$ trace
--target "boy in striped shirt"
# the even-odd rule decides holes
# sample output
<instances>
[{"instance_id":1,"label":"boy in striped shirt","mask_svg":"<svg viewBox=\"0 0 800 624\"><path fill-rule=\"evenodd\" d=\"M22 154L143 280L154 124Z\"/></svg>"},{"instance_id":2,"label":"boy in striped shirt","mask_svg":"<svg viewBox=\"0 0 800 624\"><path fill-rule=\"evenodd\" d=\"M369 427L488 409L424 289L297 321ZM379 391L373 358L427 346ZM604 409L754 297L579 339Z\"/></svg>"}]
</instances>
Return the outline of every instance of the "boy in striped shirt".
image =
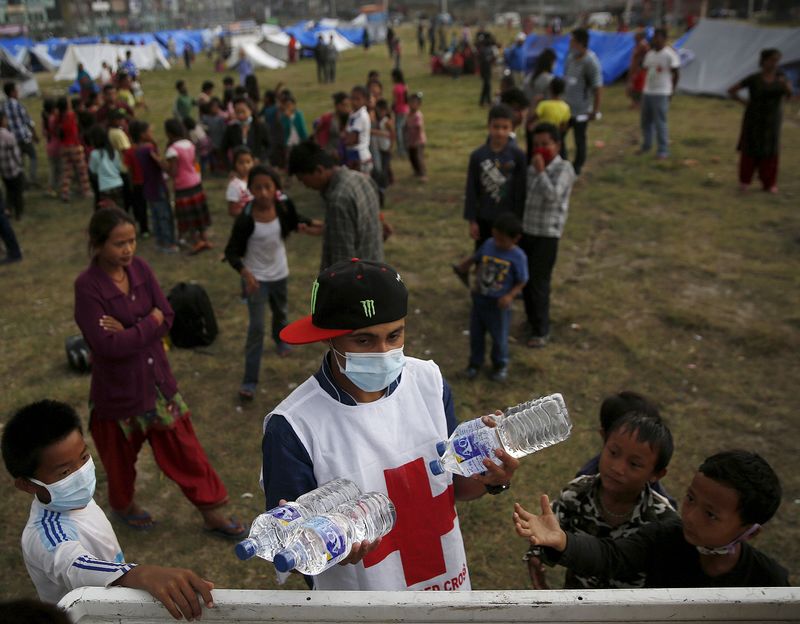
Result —
<instances>
[{"instance_id":1,"label":"boy in striped shirt","mask_svg":"<svg viewBox=\"0 0 800 624\"><path fill-rule=\"evenodd\" d=\"M79 417L69 405L44 399L19 410L6 425L2 437L2 456L16 488L33 496L30 515L22 536L23 558L41 601L56 603L71 590L86 586L121 586L145 590L159 600L176 619L193 619L202 615L198 592L207 607L213 606L210 590L214 586L190 570L126 563L114 531L105 514L93 499L95 484L94 464L84 438Z\"/></svg>"}]
</instances>

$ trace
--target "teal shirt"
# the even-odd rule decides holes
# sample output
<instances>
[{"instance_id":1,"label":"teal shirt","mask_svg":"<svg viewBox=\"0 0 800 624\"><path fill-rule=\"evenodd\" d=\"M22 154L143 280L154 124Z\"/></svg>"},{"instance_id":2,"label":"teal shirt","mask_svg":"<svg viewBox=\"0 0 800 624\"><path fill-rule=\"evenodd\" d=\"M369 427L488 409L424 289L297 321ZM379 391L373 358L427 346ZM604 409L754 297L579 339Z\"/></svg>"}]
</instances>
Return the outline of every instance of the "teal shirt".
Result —
<instances>
[{"instance_id":1,"label":"teal shirt","mask_svg":"<svg viewBox=\"0 0 800 624\"><path fill-rule=\"evenodd\" d=\"M89 162L89 170L98 177L98 187L101 192L112 190L123 186L123 181L120 174L121 168L121 163L119 155L115 150L113 158L111 158L106 149L96 149L92 151Z\"/></svg>"}]
</instances>

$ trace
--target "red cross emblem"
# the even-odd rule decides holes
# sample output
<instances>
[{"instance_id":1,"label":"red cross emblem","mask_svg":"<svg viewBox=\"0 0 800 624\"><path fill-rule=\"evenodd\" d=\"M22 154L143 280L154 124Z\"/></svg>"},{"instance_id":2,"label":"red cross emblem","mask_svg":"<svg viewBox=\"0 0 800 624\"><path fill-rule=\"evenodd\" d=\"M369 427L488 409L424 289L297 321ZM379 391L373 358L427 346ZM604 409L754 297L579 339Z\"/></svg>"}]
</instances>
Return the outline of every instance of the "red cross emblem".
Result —
<instances>
[{"instance_id":1,"label":"red cross emblem","mask_svg":"<svg viewBox=\"0 0 800 624\"><path fill-rule=\"evenodd\" d=\"M402 466L384 471L388 496L395 505L397 517L395 527L382 541L378 548L366 556L363 561L365 569L378 564L392 552L399 551L407 586L414 585L445 573L446 567L441 537L452 530L456 516L454 504L454 490L452 483L444 492L434 497L431 492L426 465L421 457Z\"/></svg>"}]
</instances>

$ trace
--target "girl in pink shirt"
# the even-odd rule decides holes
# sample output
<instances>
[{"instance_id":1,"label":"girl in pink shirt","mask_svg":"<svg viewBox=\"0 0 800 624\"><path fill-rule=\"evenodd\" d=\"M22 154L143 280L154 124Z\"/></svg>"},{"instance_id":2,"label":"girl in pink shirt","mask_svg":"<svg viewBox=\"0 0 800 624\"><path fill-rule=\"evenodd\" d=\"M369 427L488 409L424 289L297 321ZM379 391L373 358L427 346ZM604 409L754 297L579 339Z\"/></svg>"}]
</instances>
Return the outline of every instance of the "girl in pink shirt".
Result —
<instances>
[{"instance_id":1,"label":"girl in pink shirt","mask_svg":"<svg viewBox=\"0 0 800 624\"><path fill-rule=\"evenodd\" d=\"M188 239L192 245L190 253L195 254L214 246L206 238L206 231L211 222L205 194L202 187L202 180L196 164L195 146L186 137L186 131L182 123L177 119L168 119L165 123L165 132L168 138L168 147L165 155L166 159L165 169L173 180L175 195L175 210L179 236Z\"/></svg>"},{"instance_id":2,"label":"girl in pink shirt","mask_svg":"<svg viewBox=\"0 0 800 624\"><path fill-rule=\"evenodd\" d=\"M427 176L424 158L424 148L427 141L424 126L424 120L420 109L422 102L422 93L415 93L409 97L408 103L409 103L410 112L406 121L405 134L406 146L414 173L421 181L427 181Z\"/></svg>"}]
</instances>

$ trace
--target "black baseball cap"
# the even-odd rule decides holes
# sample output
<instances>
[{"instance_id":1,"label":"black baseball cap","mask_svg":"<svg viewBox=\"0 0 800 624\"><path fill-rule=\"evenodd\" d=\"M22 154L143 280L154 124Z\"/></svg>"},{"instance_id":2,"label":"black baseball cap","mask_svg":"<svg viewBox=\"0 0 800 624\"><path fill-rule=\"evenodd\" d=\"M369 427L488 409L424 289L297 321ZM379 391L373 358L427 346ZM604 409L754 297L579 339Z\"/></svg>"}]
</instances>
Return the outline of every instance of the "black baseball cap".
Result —
<instances>
[{"instance_id":1,"label":"black baseball cap","mask_svg":"<svg viewBox=\"0 0 800 624\"><path fill-rule=\"evenodd\" d=\"M387 264L355 258L332 265L320 272L312 287L311 298L311 314L288 325L280 333L280 339L289 344L304 344L321 341L351 333L357 329L400 320L406 316L408 292L398 272Z\"/></svg>"}]
</instances>

